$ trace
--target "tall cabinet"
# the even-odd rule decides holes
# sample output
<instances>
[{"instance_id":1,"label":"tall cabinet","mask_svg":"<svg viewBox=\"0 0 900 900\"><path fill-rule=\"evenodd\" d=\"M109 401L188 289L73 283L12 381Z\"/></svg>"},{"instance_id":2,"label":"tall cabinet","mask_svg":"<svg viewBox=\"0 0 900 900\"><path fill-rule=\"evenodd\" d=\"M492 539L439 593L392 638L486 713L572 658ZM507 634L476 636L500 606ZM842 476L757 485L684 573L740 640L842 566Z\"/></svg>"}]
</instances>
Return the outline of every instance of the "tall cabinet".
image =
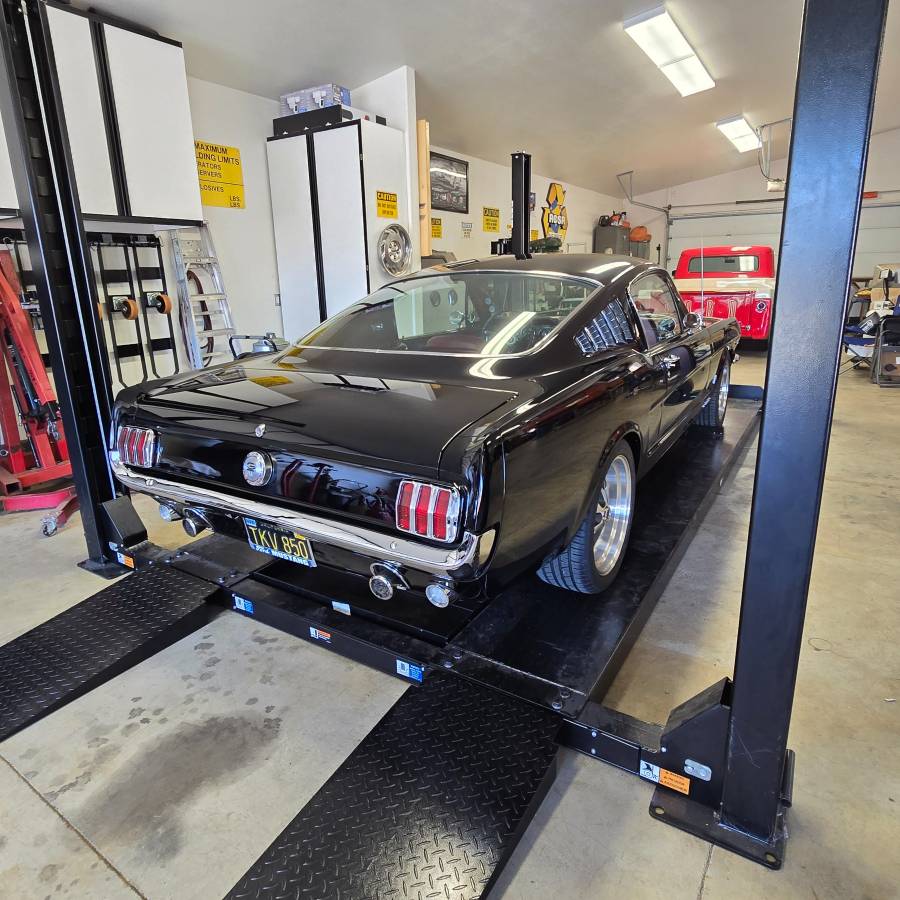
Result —
<instances>
[{"instance_id":1,"label":"tall cabinet","mask_svg":"<svg viewBox=\"0 0 900 900\"><path fill-rule=\"evenodd\" d=\"M45 3L76 181L83 213L90 218L120 217L153 221L200 221L202 214L183 52L180 44L160 36L104 21L101 16L51 2ZM0 209L11 212L18 208L6 138L0 141Z\"/></svg>"},{"instance_id":2,"label":"tall cabinet","mask_svg":"<svg viewBox=\"0 0 900 900\"><path fill-rule=\"evenodd\" d=\"M329 316L350 305L395 277L382 267L378 240L387 225L401 225L408 231L404 134L399 130L364 119L306 134L270 138L267 145L269 172L284 333L289 340L301 337Z\"/></svg>"}]
</instances>

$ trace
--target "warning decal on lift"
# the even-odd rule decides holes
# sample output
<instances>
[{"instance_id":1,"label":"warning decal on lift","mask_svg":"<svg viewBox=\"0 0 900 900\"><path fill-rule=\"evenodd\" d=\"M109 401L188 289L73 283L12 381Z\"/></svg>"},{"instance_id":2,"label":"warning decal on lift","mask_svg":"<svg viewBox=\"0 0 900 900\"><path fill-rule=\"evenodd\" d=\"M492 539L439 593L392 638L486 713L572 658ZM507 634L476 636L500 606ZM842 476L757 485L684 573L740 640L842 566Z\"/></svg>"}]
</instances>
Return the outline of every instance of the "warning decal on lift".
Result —
<instances>
[{"instance_id":1,"label":"warning decal on lift","mask_svg":"<svg viewBox=\"0 0 900 900\"><path fill-rule=\"evenodd\" d=\"M387 218L398 218L398 197L397 193L381 191L376 191L376 213L378 217Z\"/></svg>"},{"instance_id":2,"label":"warning decal on lift","mask_svg":"<svg viewBox=\"0 0 900 900\"><path fill-rule=\"evenodd\" d=\"M216 206L234 208L245 208L245 200L241 158L239 148L195 140L195 152L202 204L206 206Z\"/></svg>"},{"instance_id":3,"label":"warning decal on lift","mask_svg":"<svg viewBox=\"0 0 900 900\"><path fill-rule=\"evenodd\" d=\"M639 773L641 777L687 795L690 789L690 780L689 778L659 767L642 760L640 764L640 769Z\"/></svg>"}]
</instances>

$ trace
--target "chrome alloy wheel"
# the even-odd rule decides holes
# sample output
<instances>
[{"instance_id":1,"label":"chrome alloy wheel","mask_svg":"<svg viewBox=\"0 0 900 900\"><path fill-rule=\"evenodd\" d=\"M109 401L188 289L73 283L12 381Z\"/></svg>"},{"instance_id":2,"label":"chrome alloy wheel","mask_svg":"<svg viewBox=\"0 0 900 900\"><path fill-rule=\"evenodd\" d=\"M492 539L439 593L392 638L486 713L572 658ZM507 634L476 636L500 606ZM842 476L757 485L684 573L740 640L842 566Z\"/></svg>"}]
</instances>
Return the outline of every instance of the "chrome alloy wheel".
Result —
<instances>
[{"instance_id":1,"label":"chrome alloy wheel","mask_svg":"<svg viewBox=\"0 0 900 900\"><path fill-rule=\"evenodd\" d=\"M719 422L724 421L728 400L728 396L730 385L730 364L726 361L722 369L717 400Z\"/></svg>"},{"instance_id":2,"label":"chrome alloy wheel","mask_svg":"<svg viewBox=\"0 0 900 900\"><path fill-rule=\"evenodd\" d=\"M625 547L634 500L634 477L629 462L624 455L618 455L612 461L606 473L597 506L593 534L593 552L595 568L599 576L605 576L614 569Z\"/></svg>"}]
</instances>

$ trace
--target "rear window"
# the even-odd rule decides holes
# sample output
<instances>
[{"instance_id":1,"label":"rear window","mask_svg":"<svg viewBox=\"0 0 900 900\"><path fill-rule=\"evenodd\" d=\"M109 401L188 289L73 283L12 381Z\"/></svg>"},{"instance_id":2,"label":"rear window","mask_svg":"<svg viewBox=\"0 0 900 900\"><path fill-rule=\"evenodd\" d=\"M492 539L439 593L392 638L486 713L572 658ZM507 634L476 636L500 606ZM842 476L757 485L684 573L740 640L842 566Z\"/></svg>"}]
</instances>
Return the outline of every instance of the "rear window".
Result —
<instances>
[{"instance_id":1,"label":"rear window","mask_svg":"<svg viewBox=\"0 0 900 900\"><path fill-rule=\"evenodd\" d=\"M720 273L741 273L754 272L759 269L759 257L755 255L738 255L728 256L720 255L714 256L708 255L696 257L689 259L688 272L693 273L709 272Z\"/></svg>"},{"instance_id":2,"label":"rear window","mask_svg":"<svg viewBox=\"0 0 900 900\"><path fill-rule=\"evenodd\" d=\"M386 286L325 322L298 342L299 346L403 352L453 353L480 356L498 356L528 352L570 316L599 287L594 283L573 278L523 273L495 272L461 272L451 274L413 278Z\"/></svg>"}]
</instances>

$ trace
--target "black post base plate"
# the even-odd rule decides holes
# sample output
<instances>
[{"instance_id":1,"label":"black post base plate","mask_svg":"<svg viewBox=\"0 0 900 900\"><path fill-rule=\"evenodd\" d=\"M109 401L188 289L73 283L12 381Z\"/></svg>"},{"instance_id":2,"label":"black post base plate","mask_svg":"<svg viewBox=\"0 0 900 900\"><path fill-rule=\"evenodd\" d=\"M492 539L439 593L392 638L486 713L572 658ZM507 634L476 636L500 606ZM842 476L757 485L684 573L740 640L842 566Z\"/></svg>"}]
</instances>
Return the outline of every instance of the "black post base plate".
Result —
<instances>
[{"instance_id":1,"label":"black post base plate","mask_svg":"<svg viewBox=\"0 0 900 900\"><path fill-rule=\"evenodd\" d=\"M761 841L744 832L729 827L721 822L715 810L665 789L656 788L649 809L652 817L772 869L780 869L783 864L787 840L785 817L786 805L780 802L774 837L769 841Z\"/></svg>"},{"instance_id":2,"label":"black post base plate","mask_svg":"<svg viewBox=\"0 0 900 900\"><path fill-rule=\"evenodd\" d=\"M107 580L112 580L121 576L129 572L129 568L114 561L98 561L92 558L87 558L76 565L86 571L99 576Z\"/></svg>"}]
</instances>

